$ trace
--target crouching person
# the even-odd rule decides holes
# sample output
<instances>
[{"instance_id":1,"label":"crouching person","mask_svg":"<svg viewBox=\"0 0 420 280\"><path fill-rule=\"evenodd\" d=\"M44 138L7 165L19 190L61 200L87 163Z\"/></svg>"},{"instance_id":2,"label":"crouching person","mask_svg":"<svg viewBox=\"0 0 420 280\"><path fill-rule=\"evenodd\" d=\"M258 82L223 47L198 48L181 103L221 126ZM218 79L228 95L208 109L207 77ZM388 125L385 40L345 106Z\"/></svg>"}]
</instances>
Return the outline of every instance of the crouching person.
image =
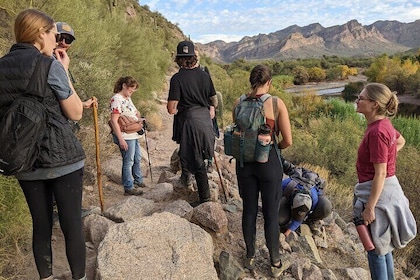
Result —
<instances>
[{"instance_id":1,"label":"crouching person","mask_svg":"<svg viewBox=\"0 0 420 280\"><path fill-rule=\"evenodd\" d=\"M320 235L321 233L319 226L318 221L329 215L332 211L332 205L328 198L324 195L322 190L325 183L316 173L306 169L296 167L292 173L290 171L289 178L283 179L282 184L283 194L280 203L278 219L279 224L286 237L293 231L296 231L302 223L308 224L314 234Z\"/></svg>"}]
</instances>

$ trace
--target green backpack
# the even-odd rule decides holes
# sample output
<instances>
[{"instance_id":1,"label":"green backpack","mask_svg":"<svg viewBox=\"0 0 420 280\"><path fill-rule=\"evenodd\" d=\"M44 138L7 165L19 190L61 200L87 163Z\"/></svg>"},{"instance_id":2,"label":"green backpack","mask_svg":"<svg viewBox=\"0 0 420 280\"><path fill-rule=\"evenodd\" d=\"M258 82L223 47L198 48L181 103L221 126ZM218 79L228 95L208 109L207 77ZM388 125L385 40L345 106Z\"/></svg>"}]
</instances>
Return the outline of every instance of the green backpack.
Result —
<instances>
[{"instance_id":1,"label":"green backpack","mask_svg":"<svg viewBox=\"0 0 420 280\"><path fill-rule=\"evenodd\" d=\"M245 95L241 95L239 104L235 107L234 116L234 124L228 126L224 132L224 144L225 154L229 156L233 156L235 159L240 161L240 166L243 167L243 162L256 162L255 153L259 128L266 123L263 103L272 96L269 94L265 94L260 97L248 97Z\"/></svg>"}]
</instances>

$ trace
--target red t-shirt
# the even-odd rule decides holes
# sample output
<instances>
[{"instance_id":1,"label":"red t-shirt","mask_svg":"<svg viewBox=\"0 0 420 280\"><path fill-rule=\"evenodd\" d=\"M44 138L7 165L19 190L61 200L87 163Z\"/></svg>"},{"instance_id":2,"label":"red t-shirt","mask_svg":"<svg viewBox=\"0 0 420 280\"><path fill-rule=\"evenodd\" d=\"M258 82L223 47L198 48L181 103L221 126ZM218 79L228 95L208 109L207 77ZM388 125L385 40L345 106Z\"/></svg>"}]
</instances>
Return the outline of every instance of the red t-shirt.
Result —
<instances>
[{"instance_id":1,"label":"red t-shirt","mask_svg":"<svg viewBox=\"0 0 420 280\"><path fill-rule=\"evenodd\" d=\"M358 155L356 165L359 183L365 182L373 179L375 172L373 163L387 163L387 177L393 176L395 174L397 147L397 140L400 136L400 134L392 125L392 124L388 118L384 118L384 119L376 121L368 125L364 136L358 150Z\"/></svg>"}]
</instances>

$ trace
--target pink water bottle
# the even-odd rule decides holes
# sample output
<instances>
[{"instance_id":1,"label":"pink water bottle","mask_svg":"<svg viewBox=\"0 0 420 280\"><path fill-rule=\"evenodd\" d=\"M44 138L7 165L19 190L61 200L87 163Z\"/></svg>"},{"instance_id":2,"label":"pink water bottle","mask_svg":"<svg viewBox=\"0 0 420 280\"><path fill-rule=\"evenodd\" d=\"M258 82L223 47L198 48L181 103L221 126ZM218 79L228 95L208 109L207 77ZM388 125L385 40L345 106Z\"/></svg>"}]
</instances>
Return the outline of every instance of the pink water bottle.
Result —
<instances>
[{"instance_id":1,"label":"pink water bottle","mask_svg":"<svg viewBox=\"0 0 420 280\"><path fill-rule=\"evenodd\" d=\"M370 251L375 249L369 229L364 223L364 221L360 218L356 217L358 218L354 218L354 222L360 239L366 251Z\"/></svg>"}]
</instances>

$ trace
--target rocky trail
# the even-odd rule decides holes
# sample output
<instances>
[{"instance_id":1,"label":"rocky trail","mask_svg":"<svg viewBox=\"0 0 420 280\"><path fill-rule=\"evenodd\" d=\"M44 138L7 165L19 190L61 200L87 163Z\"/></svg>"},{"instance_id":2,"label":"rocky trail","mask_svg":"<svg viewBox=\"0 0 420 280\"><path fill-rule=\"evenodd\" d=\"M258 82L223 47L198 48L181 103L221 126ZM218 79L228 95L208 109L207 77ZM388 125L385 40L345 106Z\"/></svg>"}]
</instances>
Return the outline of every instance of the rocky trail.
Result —
<instances>
[{"instance_id":1,"label":"rocky trail","mask_svg":"<svg viewBox=\"0 0 420 280\"><path fill-rule=\"evenodd\" d=\"M230 163L228 158L223 155L220 138L215 153L228 196L226 201L217 170L209 173L209 178L213 202L203 204L193 209L188 203L197 199L196 191L184 189L178 182L179 172L175 174L170 171L170 160L173 152L178 146L172 139L172 117L166 111L166 97L163 93L157 100L162 121L162 130L147 132L148 153L150 157L150 165L146 155L142 162L142 171L145 176L146 187L142 196L137 198L124 196L120 180L121 158L117 150L112 157L102 158L102 178L104 205L104 213L101 213L97 184L86 185L84 191L83 208L88 210L85 217L87 258L87 280L100 279L253 279L270 279L269 255L265 244L262 212L258 214L256 269L252 271L243 268L245 245L243 241L241 225L242 206L236 185L236 179L234 173L234 162ZM285 270L279 279L358 279L370 279L367 266L367 260L353 224L346 223L335 211L324 220L321 235L313 235L309 227L302 225L300 234L292 234L286 239L282 233L280 237L282 258L285 265ZM124 250L126 244L117 247L118 239L111 240L106 234L117 229L128 234L143 225L151 223L151 227L143 230L148 232L146 236L139 232L135 232L128 244L139 244L156 232L161 238L160 228L176 222L176 227L183 228L185 219L201 227L211 237L213 250L210 254L211 264L203 268L191 259L192 263L184 263L184 277L178 276L173 266L171 272L160 273L163 268L156 263L159 252L142 253L143 248L130 252L137 257L135 262L128 262L131 258L118 251L119 260L114 264L108 265L109 270L119 271L122 277L111 277L103 266L98 269L98 263L105 263L115 251ZM58 222L53 227L54 279L71 280L71 275L65 254L64 240ZM30 248L23 252L21 262L10 268L11 274L10 279L39 279ZM192 244L186 252L173 252L178 258L195 256ZM404 265L396 263L398 279L415 279L405 276L402 272ZM168 217L166 212L176 213L184 218L181 222L173 216ZM102 241L112 247L108 252L98 244ZM145 138L141 142L143 156L147 154ZM119 218L112 221L106 220L112 216ZM137 217L142 221L137 224L133 219ZM98 227L99 221L107 226ZM196 270L201 273L202 277L197 277ZM150 167L153 175L153 183L151 179ZM182 242L178 238L175 243ZM138 214L133 209L143 213ZM155 231L148 231L152 227ZM176 263L173 259L171 264Z\"/></svg>"}]
</instances>

